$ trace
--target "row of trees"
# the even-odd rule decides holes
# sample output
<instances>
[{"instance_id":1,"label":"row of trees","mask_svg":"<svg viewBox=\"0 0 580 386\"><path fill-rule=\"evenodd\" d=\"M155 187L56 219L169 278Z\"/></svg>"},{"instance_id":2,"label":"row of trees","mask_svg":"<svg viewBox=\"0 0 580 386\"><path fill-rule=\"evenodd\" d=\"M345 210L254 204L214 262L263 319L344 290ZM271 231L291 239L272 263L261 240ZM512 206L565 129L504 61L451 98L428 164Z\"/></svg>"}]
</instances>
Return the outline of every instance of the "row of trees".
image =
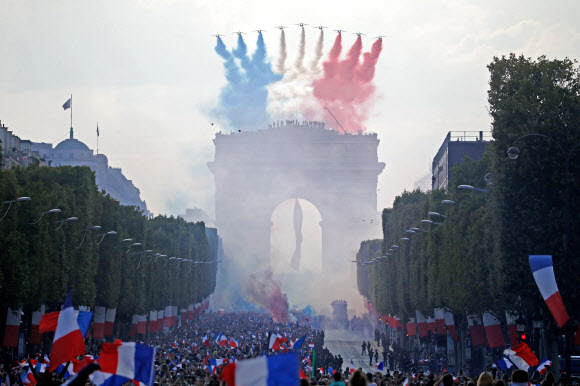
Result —
<instances>
[{"instance_id":1,"label":"row of trees","mask_svg":"<svg viewBox=\"0 0 580 386\"><path fill-rule=\"evenodd\" d=\"M575 197L580 188L580 149L574 147L580 143L580 70L575 60L549 60L544 57L533 60L520 56L495 58L488 67L491 75L488 96L493 138L482 160L476 162L467 158L453 169L448 191L406 192L396 198L392 207L383 211L383 249L374 256L385 255L392 244L401 248L387 259L358 269L367 271L368 281L359 285L362 294L368 297L379 313L397 314L405 321L414 316L417 309L431 316L434 308L446 307L459 316L492 310L505 324L505 310L515 311L530 320L534 314L541 313L555 331L554 324L536 286L528 262L528 254L553 254L555 274L565 303L572 319L578 319L580 307L580 259L576 258L579 251L580 203ZM507 151L519 137L529 133L547 136L557 142L538 136L527 137L516 143L521 155L515 160L508 158ZM448 217L430 220L443 222L444 226L421 223L429 212L438 212ZM430 231L410 236L411 242L401 240L411 226ZM458 184L467 184L480 188L488 188L491 192L466 191L457 189ZM484 177L489 172L492 176L492 184L487 186ZM454 200L457 205L444 205L443 200ZM359 253L359 260L368 259L368 253Z\"/></svg>"},{"instance_id":2,"label":"row of trees","mask_svg":"<svg viewBox=\"0 0 580 386\"><path fill-rule=\"evenodd\" d=\"M34 165L27 168L17 168L0 171L0 201L11 200L17 197L28 196L33 200L14 204L0 225L0 307L4 310L8 307L15 309L22 307L28 312L39 309L43 302L50 309L58 309L69 287L73 287L73 302L77 305L117 308L117 313L127 317L172 305L183 307L200 301L212 293L215 287L216 264L194 264L167 258L172 257L205 262L212 261L210 246L206 237L204 223L189 223L180 218L161 216L149 219L136 207L123 206L104 192L98 192L93 172L87 167L41 167ZM30 224L39 218L40 214L56 207L63 213L46 215L36 224ZM143 245L127 251L129 243L120 243L128 237ZM151 254L133 254L148 249L167 256L151 258ZM57 220L78 216L78 221L65 222L59 230ZM118 233L104 237L100 244L98 235L111 231ZM100 230L85 230L94 225L102 226ZM1 205L0 210L4 215L7 205Z\"/></svg>"}]
</instances>

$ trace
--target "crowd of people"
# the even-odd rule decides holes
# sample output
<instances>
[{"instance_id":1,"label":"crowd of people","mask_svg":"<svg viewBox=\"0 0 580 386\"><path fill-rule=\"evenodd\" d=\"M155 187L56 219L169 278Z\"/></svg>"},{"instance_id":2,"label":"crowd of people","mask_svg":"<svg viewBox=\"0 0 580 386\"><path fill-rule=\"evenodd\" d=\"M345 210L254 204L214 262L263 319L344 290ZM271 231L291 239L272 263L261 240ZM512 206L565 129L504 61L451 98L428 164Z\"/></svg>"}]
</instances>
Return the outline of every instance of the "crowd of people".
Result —
<instances>
[{"instance_id":1,"label":"crowd of people","mask_svg":"<svg viewBox=\"0 0 580 386\"><path fill-rule=\"evenodd\" d=\"M263 356L277 355L290 351L298 353L300 362L300 385L333 385L430 386L505 386L508 382L507 376L493 368L475 378L466 377L461 371L456 378L449 374L433 371L418 371L400 368L401 359L394 349L396 348L384 333L377 331L375 335L376 349L368 340L362 344L363 354L372 355L370 364L378 362L379 348L386 371L364 372L362 368L356 369L343 366L343 358L339 355L334 355L326 348L324 330L312 328L308 315L294 314L295 320L289 323L276 323L268 314L253 312L207 312L192 321L184 322L180 325L148 336L142 334L136 338L140 344L156 347L155 374L155 385L226 385L221 378L222 369L233 362ZM80 371L88 362L82 358L48 373L43 365L50 358L41 356L40 352L36 355L20 360L13 357L10 352L3 352L0 385L20 385L55 386L63 383L65 379ZM513 371L511 382L516 386L527 386L529 381L527 372ZM88 358L98 358L101 342L87 339L86 346ZM541 386L555 386L554 376L548 371L541 381ZM272 335L278 338L276 347L271 349Z\"/></svg>"}]
</instances>

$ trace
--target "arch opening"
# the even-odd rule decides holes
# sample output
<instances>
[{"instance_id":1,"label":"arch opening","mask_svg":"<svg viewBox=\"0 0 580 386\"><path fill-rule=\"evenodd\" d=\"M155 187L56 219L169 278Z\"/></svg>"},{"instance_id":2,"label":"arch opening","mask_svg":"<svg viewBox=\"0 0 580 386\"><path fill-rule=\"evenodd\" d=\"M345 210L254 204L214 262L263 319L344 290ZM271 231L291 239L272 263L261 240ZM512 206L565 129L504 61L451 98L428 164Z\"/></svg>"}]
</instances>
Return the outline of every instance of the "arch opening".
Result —
<instances>
[{"instance_id":1,"label":"arch opening","mask_svg":"<svg viewBox=\"0 0 580 386\"><path fill-rule=\"evenodd\" d=\"M270 242L270 265L275 272L287 274L294 273L322 273L322 217L319 211L313 203L301 198L293 198L281 202L273 211L271 217Z\"/></svg>"}]
</instances>

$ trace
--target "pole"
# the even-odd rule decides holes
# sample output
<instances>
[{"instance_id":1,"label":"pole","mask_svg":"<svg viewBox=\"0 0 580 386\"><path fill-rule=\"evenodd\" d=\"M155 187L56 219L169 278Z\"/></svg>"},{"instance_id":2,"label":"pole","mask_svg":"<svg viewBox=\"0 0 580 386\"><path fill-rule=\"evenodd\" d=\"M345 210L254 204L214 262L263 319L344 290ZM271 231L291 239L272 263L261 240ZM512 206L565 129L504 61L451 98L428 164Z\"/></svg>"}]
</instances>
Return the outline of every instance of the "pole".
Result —
<instances>
[{"instance_id":1,"label":"pole","mask_svg":"<svg viewBox=\"0 0 580 386\"><path fill-rule=\"evenodd\" d=\"M71 95L71 99L70 97L71 104L70 102L71 117L71 128L73 127L72 122L72 93Z\"/></svg>"},{"instance_id":2,"label":"pole","mask_svg":"<svg viewBox=\"0 0 580 386\"><path fill-rule=\"evenodd\" d=\"M316 376L315 375L315 367L316 369L315 362L315 350L313 347L312 354L312 377Z\"/></svg>"}]
</instances>

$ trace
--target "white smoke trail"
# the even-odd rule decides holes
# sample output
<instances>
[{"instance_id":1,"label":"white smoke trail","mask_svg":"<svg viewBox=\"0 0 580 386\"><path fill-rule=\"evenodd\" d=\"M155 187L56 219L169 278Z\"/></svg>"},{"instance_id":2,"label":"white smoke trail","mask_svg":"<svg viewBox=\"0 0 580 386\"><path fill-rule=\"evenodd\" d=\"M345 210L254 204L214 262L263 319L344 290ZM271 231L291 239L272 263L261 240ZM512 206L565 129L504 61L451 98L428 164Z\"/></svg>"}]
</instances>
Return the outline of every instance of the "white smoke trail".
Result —
<instances>
[{"instance_id":1,"label":"white smoke trail","mask_svg":"<svg viewBox=\"0 0 580 386\"><path fill-rule=\"evenodd\" d=\"M284 29L281 29L280 42L280 56L278 60L277 67L277 72L281 74L285 73L285 64L287 57L287 51L285 35Z\"/></svg>"},{"instance_id":2,"label":"white smoke trail","mask_svg":"<svg viewBox=\"0 0 580 386\"><path fill-rule=\"evenodd\" d=\"M290 118L294 119L296 112L301 113L320 106L313 94L313 82L321 75L321 67L319 64L323 54L323 41L324 35L321 33L317 43L312 61L304 67L304 62L306 55L306 47L305 28L302 26L296 60L289 68L285 68L284 77L281 81L268 85L268 110L274 120Z\"/></svg>"},{"instance_id":3,"label":"white smoke trail","mask_svg":"<svg viewBox=\"0 0 580 386\"><path fill-rule=\"evenodd\" d=\"M314 59L312 60L311 67L312 70L315 71L319 69L319 64L321 59L323 55L323 51L324 35L323 29L321 29L319 39L316 46Z\"/></svg>"},{"instance_id":4,"label":"white smoke trail","mask_svg":"<svg viewBox=\"0 0 580 386\"><path fill-rule=\"evenodd\" d=\"M298 54L295 65L295 68L299 70L302 69L304 59L305 55L305 29L303 25L301 28L301 34L299 47Z\"/></svg>"}]
</instances>

